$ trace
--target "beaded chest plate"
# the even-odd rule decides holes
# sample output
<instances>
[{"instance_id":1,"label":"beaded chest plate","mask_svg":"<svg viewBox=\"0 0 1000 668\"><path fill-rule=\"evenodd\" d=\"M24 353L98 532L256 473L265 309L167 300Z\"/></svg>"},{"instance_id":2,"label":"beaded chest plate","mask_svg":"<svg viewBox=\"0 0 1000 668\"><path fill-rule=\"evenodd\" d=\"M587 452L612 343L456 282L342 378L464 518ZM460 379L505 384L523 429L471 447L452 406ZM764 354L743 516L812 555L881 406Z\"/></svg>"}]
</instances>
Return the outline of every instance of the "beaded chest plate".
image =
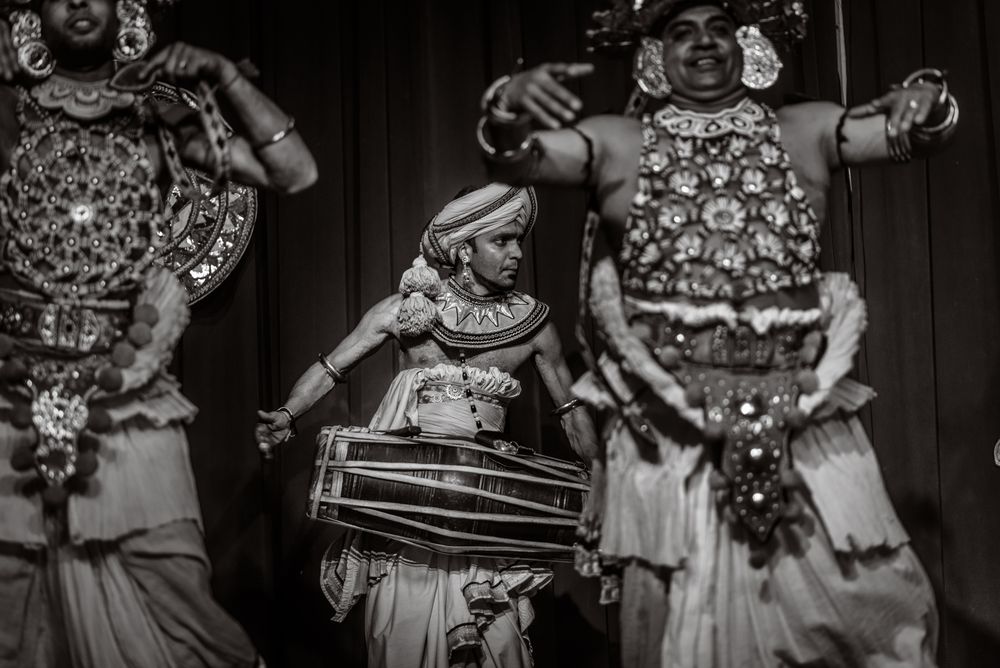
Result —
<instances>
[{"instance_id":1,"label":"beaded chest plate","mask_svg":"<svg viewBox=\"0 0 1000 668\"><path fill-rule=\"evenodd\" d=\"M628 229L621 254L624 288L632 294L734 300L811 283L816 277L819 252L817 220L781 146L777 120L770 110L746 98L738 106L715 114L697 114L668 105L643 123L643 144L638 189L630 207Z\"/></svg>"},{"instance_id":2,"label":"beaded chest plate","mask_svg":"<svg viewBox=\"0 0 1000 668\"><path fill-rule=\"evenodd\" d=\"M0 213L7 227L3 251L4 262L16 278L45 295L64 298L99 297L132 287L153 261L153 254L163 244L160 232L162 203L155 181L155 170L149 159L141 134L134 129L126 131L121 120L82 125L67 119L50 116L35 105L35 119L27 119L23 105L34 103L22 92L19 113L22 118L22 137L12 156L10 169L0 178Z\"/></svg>"}]
</instances>

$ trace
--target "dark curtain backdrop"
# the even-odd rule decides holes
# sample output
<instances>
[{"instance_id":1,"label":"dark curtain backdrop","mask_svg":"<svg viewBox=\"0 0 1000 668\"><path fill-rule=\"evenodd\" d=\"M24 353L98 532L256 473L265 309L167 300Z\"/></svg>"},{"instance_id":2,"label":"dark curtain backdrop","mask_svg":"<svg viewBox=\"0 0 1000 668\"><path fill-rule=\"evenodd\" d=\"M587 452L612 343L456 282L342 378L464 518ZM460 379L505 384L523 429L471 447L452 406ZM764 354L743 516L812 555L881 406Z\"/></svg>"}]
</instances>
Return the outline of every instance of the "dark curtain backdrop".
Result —
<instances>
[{"instance_id":1,"label":"dark curtain backdrop","mask_svg":"<svg viewBox=\"0 0 1000 668\"><path fill-rule=\"evenodd\" d=\"M300 421L301 436L268 465L258 459L251 435L256 407L276 407L318 351L330 351L369 307L395 290L400 275L415 255L420 228L461 186L486 180L473 137L480 93L493 78L511 70L517 56L529 63L593 58L599 70L579 88L590 113L621 109L629 91L628 65L587 55L581 38L598 0L445 0L310 2L301 0L190 0L169 16L162 34L219 50L234 59L249 57L261 68L260 86L295 116L320 165L320 183L292 198L264 197L254 245L227 283L198 306L173 366L202 412L189 431L217 597L246 627L273 666L364 666L361 608L337 625L317 586L319 558L340 530L307 522L303 512L317 429L324 424L367 424L399 363L389 347L359 365L349 380ZM871 324L859 362L859 377L877 387L880 396L865 414L892 497L936 588L941 612L943 666L993 666L1000 647L1000 581L995 574L1000 538L998 475L991 454L998 430L1000 284L997 235L1000 138L1000 6L992 0L845 0L849 103L866 101L924 63L946 68L962 107L962 129L954 146L933 162L858 171L838 181L824 238L826 267L852 273L869 300ZM560 567L555 585L535 599L539 618L531 630L538 666L617 666L616 610L596 606L596 587ZM543 189L540 193L540 223L530 241L519 287L550 303L574 370L580 365L572 335L578 247L584 200L580 194ZM776 104L791 93L840 100L833 0L811 0L812 23L810 39L789 59L780 90L766 96ZM527 372L524 397L511 413L511 431L522 440L556 456L569 453L537 382Z\"/></svg>"}]
</instances>

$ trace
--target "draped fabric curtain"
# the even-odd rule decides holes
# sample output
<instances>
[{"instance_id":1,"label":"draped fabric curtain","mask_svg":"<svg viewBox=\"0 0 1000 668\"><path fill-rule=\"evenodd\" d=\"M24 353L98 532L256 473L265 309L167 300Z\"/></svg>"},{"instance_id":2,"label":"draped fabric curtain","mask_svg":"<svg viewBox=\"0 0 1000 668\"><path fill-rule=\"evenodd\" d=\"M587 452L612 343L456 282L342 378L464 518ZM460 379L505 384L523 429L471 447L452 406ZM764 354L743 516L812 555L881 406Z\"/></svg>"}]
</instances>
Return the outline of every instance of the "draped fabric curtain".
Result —
<instances>
[{"instance_id":1,"label":"draped fabric curtain","mask_svg":"<svg viewBox=\"0 0 1000 668\"><path fill-rule=\"evenodd\" d=\"M629 93L628 64L587 55L582 35L599 0L442 0L310 2L303 0L188 0L169 16L161 34L252 60L262 72L258 84L291 114L317 157L321 181L309 191L287 198L264 196L253 246L228 282L197 306L173 368L202 412L189 431L217 594L276 666L364 666L361 609L342 624L334 624L318 586L319 558L342 531L305 520L305 500L318 428L328 424L367 424L399 364L391 345L362 362L339 387L299 421L300 436L269 462L260 461L251 436L255 409L280 405L298 374L345 336L368 308L395 291L401 273L415 257L420 228L460 187L487 179L473 139L481 92L490 81L523 62L593 60L599 67L579 88L589 114L620 110ZM811 36L788 60L780 89L765 96L777 105L794 93L831 100L867 101L923 63L945 68L962 106L962 129L954 146L933 162L860 170L836 179L824 241L826 268L852 273L869 301L871 324L857 374L880 392L866 416L893 499L935 584L942 613L943 666L994 665L1000 625L1000 581L991 570L1000 546L998 471L992 464L992 443L1000 436L997 235L1000 138L1000 46L1000 6L989 0L842 0L845 48L838 56L838 2L813 0ZM596 587L561 567L554 587L535 599L539 618L530 630L538 666L617 666L616 609L596 606ZM577 260L586 197L576 192L540 189L540 220L528 245L519 286L550 304L574 372L581 370L573 337ZM519 440L553 456L570 454L530 368L521 374L525 396L511 408L511 431Z\"/></svg>"}]
</instances>

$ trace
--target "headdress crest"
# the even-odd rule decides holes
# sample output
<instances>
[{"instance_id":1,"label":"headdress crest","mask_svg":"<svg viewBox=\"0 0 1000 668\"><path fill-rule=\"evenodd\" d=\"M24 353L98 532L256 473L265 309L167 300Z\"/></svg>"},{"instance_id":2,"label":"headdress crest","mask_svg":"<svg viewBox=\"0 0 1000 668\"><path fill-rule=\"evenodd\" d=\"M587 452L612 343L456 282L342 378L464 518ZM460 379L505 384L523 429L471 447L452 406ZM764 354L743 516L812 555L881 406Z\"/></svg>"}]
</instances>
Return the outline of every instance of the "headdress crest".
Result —
<instances>
[{"instance_id":1,"label":"headdress crest","mask_svg":"<svg viewBox=\"0 0 1000 668\"><path fill-rule=\"evenodd\" d=\"M648 36L664 16L683 5L699 4L690 0L612 0L612 7L593 13L593 19L596 27L587 32L591 50L610 52L630 52L643 36ZM701 0L701 4L713 4L723 7L741 25L756 25L762 34L778 46L786 48L805 37L808 16L802 0Z\"/></svg>"}]
</instances>

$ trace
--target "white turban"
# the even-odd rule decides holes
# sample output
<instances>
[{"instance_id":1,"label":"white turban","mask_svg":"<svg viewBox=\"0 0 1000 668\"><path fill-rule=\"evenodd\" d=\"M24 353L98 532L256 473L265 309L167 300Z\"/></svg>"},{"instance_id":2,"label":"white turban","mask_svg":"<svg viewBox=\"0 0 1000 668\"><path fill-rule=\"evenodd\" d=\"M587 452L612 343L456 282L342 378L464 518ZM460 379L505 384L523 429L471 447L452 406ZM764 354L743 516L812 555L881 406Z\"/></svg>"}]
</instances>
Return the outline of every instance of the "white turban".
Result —
<instances>
[{"instance_id":1,"label":"white turban","mask_svg":"<svg viewBox=\"0 0 1000 668\"><path fill-rule=\"evenodd\" d=\"M421 239L421 248L425 256L433 259L442 266L451 267L456 265L458 248L466 241L501 228L513 222L518 222L523 229L523 234L528 235L535 221L537 208L534 188L520 188L494 183L457 198L449 203L426 227Z\"/></svg>"}]
</instances>

